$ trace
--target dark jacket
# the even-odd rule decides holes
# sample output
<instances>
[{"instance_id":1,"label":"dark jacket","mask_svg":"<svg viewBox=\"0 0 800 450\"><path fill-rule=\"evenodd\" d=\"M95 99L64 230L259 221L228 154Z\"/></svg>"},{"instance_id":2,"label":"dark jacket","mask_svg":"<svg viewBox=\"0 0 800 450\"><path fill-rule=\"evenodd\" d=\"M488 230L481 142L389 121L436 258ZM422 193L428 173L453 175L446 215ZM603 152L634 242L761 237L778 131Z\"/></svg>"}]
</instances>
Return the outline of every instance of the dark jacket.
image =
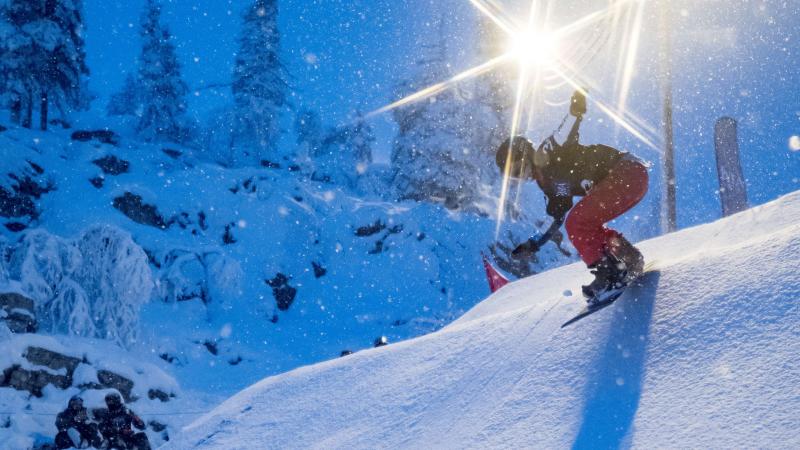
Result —
<instances>
[{"instance_id":1,"label":"dark jacket","mask_svg":"<svg viewBox=\"0 0 800 450\"><path fill-rule=\"evenodd\" d=\"M144 421L124 406L116 410L106 409L99 415L101 419L99 428L103 436L107 439L119 436L126 437L133 435L133 426L141 430L145 428Z\"/></svg>"},{"instance_id":2,"label":"dark jacket","mask_svg":"<svg viewBox=\"0 0 800 450\"><path fill-rule=\"evenodd\" d=\"M101 439L97 431L97 426L89 421L87 410L82 408L75 410L68 408L57 415L55 423L58 431L58 435L56 439L57 448L68 448L72 447L71 441L66 433L71 428L76 429L84 440L94 447L99 447Z\"/></svg>"},{"instance_id":3,"label":"dark jacket","mask_svg":"<svg viewBox=\"0 0 800 450\"><path fill-rule=\"evenodd\" d=\"M545 167L540 167L541 177L536 180L547 199L547 214L561 222L566 214L573 205L572 196L585 196L591 187L606 178L613 167L624 157L625 153L605 145L594 145L586 146L579 144L579 129L581 118L577 117L568 137L562 145L558 144L551 135L543 144L547 151L548 163Z\"/></svg>"}]
</instances>

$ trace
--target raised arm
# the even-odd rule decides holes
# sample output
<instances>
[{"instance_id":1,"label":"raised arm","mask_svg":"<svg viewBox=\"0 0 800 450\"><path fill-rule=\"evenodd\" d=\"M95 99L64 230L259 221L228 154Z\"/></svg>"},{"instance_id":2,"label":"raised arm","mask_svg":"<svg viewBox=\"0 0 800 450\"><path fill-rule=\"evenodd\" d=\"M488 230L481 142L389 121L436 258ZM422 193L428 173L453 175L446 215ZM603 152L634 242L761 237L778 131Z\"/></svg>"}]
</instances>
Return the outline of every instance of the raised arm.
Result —
<instances>
[{"instance_id":1,"label":"raised arm","mask_svg":"<svg viewBox=\"0 0 800 450\"><path fill-rule=\"evenodd\" d=\"M563 145L567 147L578 144L579 140L579 129L583 116L587 110L585 92L580 90L576 90L571 97L570 106L570 114L576 118L568 136Z\"/></svg>"}]
</instances>

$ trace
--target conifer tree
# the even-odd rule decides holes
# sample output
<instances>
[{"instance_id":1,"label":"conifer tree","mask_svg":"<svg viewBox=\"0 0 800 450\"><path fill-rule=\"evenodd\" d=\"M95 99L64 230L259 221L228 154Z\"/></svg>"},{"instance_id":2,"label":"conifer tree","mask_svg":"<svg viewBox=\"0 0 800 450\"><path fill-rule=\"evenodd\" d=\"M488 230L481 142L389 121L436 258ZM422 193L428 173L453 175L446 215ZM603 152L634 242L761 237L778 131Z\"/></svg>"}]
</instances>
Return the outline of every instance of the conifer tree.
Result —
<instances>
[{"instance_id":1,"label":"conifer tree","mask_svg":"<svg viewBox=\"0 0 800 450\"><path fill-rule=\"evenodd\" d=\"M297 155L299 160L307 161L314 157L319 155L323 138L323 128L319 113L310 109L304 109L297 114L294 123L294 129L296 136L296 141L298 148Z\"/></svg>"},{"instance_id":2,"label":"conifer tree","mask_svg":"<svg viewBox=\"0 0 800 450\"><path fill-rule=\"evenodd\" d=\"M280 117L282 110L288 105L287 92L286 71L280 60L280 35L277 25L277 0L255 0L246 10L243 16L243 24L239 42L239 50L236 56L232 87L235 112L233 160L234 164L253 164L277 150L277 142L281 133Z\"/></svg>"},{"instance_id":3,"label":"conifer tree","mask_svg":"<svg viewBox=\"0 0 800 450\"><path fill-rule=\"evenodd\" d=\"M10 0L0 7L0 78L5 96L12 111L12 119L27 127L31 127L33 110L37 101L39 106L41 130L47 128L50 104L55 105L64 115L68 110L85 107L87 97L84 76L88 74L84 53L82 0L48 0L44 1Z\"/></svg>"},{"instance_id":4,"label":"conifer tree","mask_svg":"<svg viewBox=\"0 0 800 450\"><path fill-rule=\"evenodd\" d=\"M187 127L185 116L187 106L185 97L188 91L187 85L182 79L175 49L168 28L161 21L161 8L157 0L146 0L144 11L142 15L140 31L142 46L138 69L139 98L140 106L132 109L137 111L139 118L136 128L139 135L147 141L170 140L180 142L186 139Z\"/></svg>"},{"instance_id":5,"label":"conifer tree","mask_svg":"<svg viewBox=\"0 0 800 450\"><path fill-rule=\"evenodd\" d=\"M479 179L480 168L470 141L469 99L460 88L457 86L440 92L432 97L395 109L394 118L400 128L394 143L391 158L392 182L397 198L439 202L451 209L469 208L478 195L480 186ZM449 78L453 75L448 64L444 30L440 28L437 40L422 46L422 56L416 63L416 73L412 81L403 82L400 89L403 94L415 92Z\"/></svg>"},{"instance_id":6,"label":"conifer tree","mask_svg":"<svg viewBox=\"0 0 800 450\"><path fill-rule=\"evenodd\" d=\"M477 149L485 161L482 166L482 179L489 184L497 181L498 172L494 168L494 153L498 145L509 136L512 118L514 97L513 81L517 75L515 65L503 65L475 79L473 86L473 104L470 108L473 125L472 146ZM502 54L505 50L507 35L486 17L481 16L478 26L476 53L479 61L488 61Z\"/></svg>"},{"instance_id":7,"label":"conifer tree","mask_svg":"<svg viewBox=\"0 0 800 450\"><path fill-rule=\"evenodd\" d=\"M320 150L315 156L316 169L314 178L323 179L352 188L356 187L359 177L365 173L372 160L372 147L375 141L375 137L372 128L366 121L363 115L359 112L351 123L337 127L332 128L327 134L320 144Z\"/></svg>"},{"instance_id":8,"label":"conifer tree","mask_svg":"<svg viewBox=\"0 0 800 450\"><path fill-rule=\"evenodd\" d=\"M138 75L130 73L126 77L122 89L118 92L112 95L107 107L107 113L110 115L138 115L141 111L141 101L140 97Z\"/></svg>"}]
</instances>

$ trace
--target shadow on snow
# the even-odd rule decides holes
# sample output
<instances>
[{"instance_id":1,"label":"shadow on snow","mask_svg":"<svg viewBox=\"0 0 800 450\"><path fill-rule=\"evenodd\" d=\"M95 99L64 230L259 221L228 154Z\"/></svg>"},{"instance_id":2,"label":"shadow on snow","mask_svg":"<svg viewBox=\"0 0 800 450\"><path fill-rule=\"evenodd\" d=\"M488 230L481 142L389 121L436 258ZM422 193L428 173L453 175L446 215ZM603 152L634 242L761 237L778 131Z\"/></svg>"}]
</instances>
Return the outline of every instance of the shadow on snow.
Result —
<instances>
[{"instance_id":1,"label":"shadow on snow","mask_svg":"<svg viewBox=\"0 0 800 450\"><path fill-rule=\"evenodd\" d=\"M620 299L609 309L614 315L606 336L597 336L598 341L604 343L591 367L588 378L581 426L573 445L573 449L596 449L601 448L614 449L622 447L633 422L638 408L645 371L645 366L650 326L660 274L655 271L646 274L640 281L629 287Z\"/></svg>"}]
</instances>

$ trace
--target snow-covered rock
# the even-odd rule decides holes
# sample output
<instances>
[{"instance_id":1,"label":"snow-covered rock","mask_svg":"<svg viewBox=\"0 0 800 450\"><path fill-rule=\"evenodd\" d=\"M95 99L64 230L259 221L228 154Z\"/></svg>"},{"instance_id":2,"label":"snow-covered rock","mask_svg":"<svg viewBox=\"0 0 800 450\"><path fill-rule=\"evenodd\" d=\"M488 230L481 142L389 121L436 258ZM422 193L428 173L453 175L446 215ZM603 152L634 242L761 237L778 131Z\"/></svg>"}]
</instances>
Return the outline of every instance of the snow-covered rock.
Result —
<instances>
[{"instance_id":1,"label":"snow-covered rock","mask_svg":"<svg viewBox=\"0 0 800 450\"><path fill-rule=\"evenodd\" d=\"M717 222L667 235L640 244L651 267L640 283L630 288L614 305L563 329L561 325L584 307L580 299L564 290L575 291L590 278L582 264L569 265L509 284L440 331L419 338L364 351L266 379L247 388L189 426L164 448L615 448L800 448L798 380L800 376L800 221L800 191Z\"/></svg>"},{"instance_id":2,"label":"snow-covered rock","mask_svg":"<svg viewBox=\"0 0 800 450\"><path fill-rule=\"evenodd\" d=\"M3 292L0 288L0 322L4 322L10 331L17 333L35 332L37 328L37 323L35 314L34 301L27 297L16 292Z\"/></svg>"},{"instance_id":3,"label":"snow-covered rock","mask_svg":"<svg viewBox=\"0 0 800 450\"><path fill-rule=\"evenodd\" d=\"M130 407L147 422L154 421L164 427L149 427L148 432L151 442L158 445L166 440L182 422L180 412L185 411L188 403L182 397L182 392L173 378L143 355L130 353L106 341L92 339L40 336L33 333L0 337L0 411L0 449L22 449L52 441L56 433L55 416L65 408L71 395L80 395L90 410L104 407L103 398L111 389L120 392Z\"/></svg>"}]
</instances>

